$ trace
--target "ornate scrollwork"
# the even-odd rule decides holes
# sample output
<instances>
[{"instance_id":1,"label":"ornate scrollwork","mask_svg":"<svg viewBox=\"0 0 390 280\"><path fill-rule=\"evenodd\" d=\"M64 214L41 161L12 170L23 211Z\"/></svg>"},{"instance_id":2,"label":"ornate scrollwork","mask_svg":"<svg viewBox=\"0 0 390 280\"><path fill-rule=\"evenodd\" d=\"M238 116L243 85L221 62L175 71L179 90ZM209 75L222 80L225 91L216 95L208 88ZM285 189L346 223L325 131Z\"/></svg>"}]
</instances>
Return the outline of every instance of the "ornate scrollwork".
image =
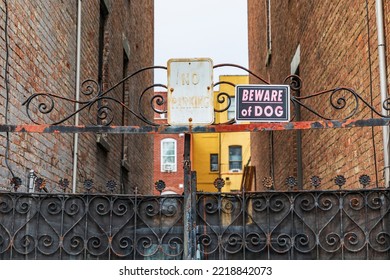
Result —
<instances>
[{"instance_id":1,"label":"ornate scrollwork","mask_svg":"<svg viewBox=\"0 0 390 280\"><path fill-rule=\"evenodd\" d=\"M301 194L295 198L295 208L299 207L298 208L306 212L312 211L316 206L316 202L315 197L311 194Z\"/></svg>"},{"instance_id":2,"label":"ornate scrollwork","mask_svg":"<svg viewBox=\"0 0 390 280\"><path fill-rule=\"evenodd\" d=\"M302 82L301 78L297 75L290 75L285 78L284 83L289 85L291 90L295 91L299 91L302 87Z\"/></svg>"},{"instance_id":3,"label":"ornate scrollwork","mask_svg":"<svg viewBox=\"0 0 390 280\"><path fill-rule=\"evenodd\" d=\"M327 211L338 208L339 200L336 195L330 195L320 194L318 198L317 199L318 203L318 207L320 210Z\"/></svg>"},{"instance_id":4,"label":"ornate scrollwork","mask_svg":"<svg viewBox=\"0 0 390 280\"><path fill-rule=\"evenodd\" d=\"M116 200L113 205L112 210L113 214L114 214L119 217L122 217L128 213L130 206L129 204L124 201L120 201Z\"/></svg>"},{"instance_id":5,"label":"ornate scrollwork","mask_svg":"<svg viewBox=\"0 0 390 280\"><path fill-rule=\"evenodd\" d=\"M390 234L387 232L381 231L375 236L375 240L377 244L379 244L382 248L379 250L377 251L381 251L384 252L389 250L390 248Z\"/></svg>"},{"instance_id":6,"label":"ornate scrollwork","mask_svg":"<svg viewBox=\"0 0 390 280\"><path fill-rule=\"evenodd\" d=\"M38 247L40 250L40 251L48 253L47 250L50 250L51 252L52 253L56 251L58 247L59 243L59 242L58 238L54 238L54 237L50 235L44 234L45 235L41 235L38 239Z\"/></svg>"},{"instance_id":7,"label":"ornate scrollwork","mask_svg":"<svg viewBox=\"0 0 390 280\"><path fill-rule=\"evenodd\" d=\"M173 236L175 237L170 237L167 241L166 243L164 239L164 244L167 244L167 246L163 246L163 250L164 255L171 257L175 257L180 256L183 252L183 240L177 236Z\"/></svg>"},{"instance_id":8,"label":"ornate scrollwork","mask_svg":"<svg viewBox=\"0 0 390 280\"><path fill-rule=\"evenodd\" d=\"M164 96L160 94L151 96L149 103L150 108L144 108L146 103L144 100L148 95L146 93L157 87L161 87L167 90L167 86L162 84L155 84L148 86L139 93L138 104L132 104L132 109L122 101L108 95L130 79L147 71L158 69L168 70L165 66L152 66L140 69L132 73L108 89L104 91L96 80L88 79L82 82L81 87L81 94L86 100L82 101L64 97L59 94L54 94L42 92L32 94L23 104L25 107L27 115L32 122L36 124L61 124L75 116L77 114L87 110L94 121L96 120L98 125L109 125L113 123L116 110L116 105L127 111L133 116L148 125L157 126L167 125L166 124L156 123L152 119L151 115L146 113L145 109L151 110L151 112L162 114L167 112L166 106L167 102ZM338 119L345 120L349 119L356 115L359 111L360 102L374 114L380 117L388 117L387 115L377 111L373 106L352 89L347 87L339 87L299 96L291 95L291 101L297 113L298 107L305 109L321 119L328 120L334 120ZM214 108L216 113L226 112L231 105L232 96L225 92L219 92L216 98L217 105L224 107L222 108ZM302 90L302 81L300 77L296 75L289 75L284 79L284 83L288 84L291 90L296 92ZM262 83L269 84L269 82L246 68L239 65L226 63L215 65L214 68L231 67L241 69ZM80 108L71 112L64 113L63 107L63 103L79 104ZM383 110L390 111L390 97L382 103ZM227 84L234 87L234 84L226 81L220 81L214 84L214 87L220 84ZM223 124L231 124L236 121L232 119ZM329 98L326 106L323 98ZM315 98L322 98L321 100L314 102ZM102 104L105 102L110 104ZM313 106L318 105L318 108Z\"/></svg>"},{"instance_id":9,"label":"ornate scrollwork","mask_svg":"<svg viewBox=\"0 0 390 280\"><path fill-rule=\"evenodd\" d=\"M59 201L54 201L49 203L48 202L47 208L47 212L51 215L56 215L60 213L61 213L62 209L61 205Z\"/></svg>"},{"instance_id":10,"label":"ornate scrollwork","mask_svg":"<svg viewBox=\"0 0 390 280\"><path fill-rule=\"evenodd\" d=\"M152 256L156 254L159 248L159 243L156 236L152 235L147 235L149 236L143 236L137 239L137 252L142 256L147 257Z\"/></svg>"},{"instance_id":11,"label":"ornate scrollwork","mask_svg":"<svg viewBox=\"0 0 390 280\"><path fill-rule=\"evenodd\" d=\"M7 214L11 212L13 208L13 204L12 199L11 197L7 195L4 195L0 197L0 213L3 214Z\"/></svg>"},{"instance_id":12,"label":"ornate scrollwork","mask_svg":"<svg viewBox=\"0 0 390 280\"><path fill-rule=\"evenodd\" d=\"M17 252L21 254L29 254L34 251L35 247L36 247L36 243L33 235L29 234L23 234L25 235L21 235L20 238L15 238L15 242L14 247Z\"/></svg>"},{"instance_id":13,"label":"ornate scrollwork","mask_svg":"<svg viewBox=\"0 0 390 280\"><path fill-rule=\"evenodd\" d=\"M110 206L108 201L102 201L104 202L100 202L96 205L96 209L95 209L97 214L103 216L103 215L107 215L110 211Z\"/></svg>"},{"instance_id":14,"label":"ornate scrollwork","mask_svg":"<svg viewBox=\"0 0 390 280\"><path fill-rule=\"evenodd\" d=\"M217 212L219 208L219 205L217 197L213 196L209 197L204 197L204 208L207 214L213 214Z\"/></svg>"},{"instance_id":15,"label":"ornate scrollwork","mask_svg":"<svg viewBox=\"0 0 390 280\"><path fill-rule=\"evenodd\" d=\"M154 87L158 86L166 88L166 85L154 85L144 90L140 95L138 113L137 113L124 104L119 100L111 96L107 95L112 92L120 85L121 85L131 78L146 71L157 69L162 69L166 70L168 68L161 66L149 66L136 71L123 79L104 92L97 81L93 79L87 79L82 82L80 89L81 95L90 99L88 100L80 101L54 94L41 92L32 94L28 99L24 101L22 105L25 106L27 116L35 124L49 123L53 125L61 124L83 111L88 109L90 116L94 115L98 125L110 125L114 120L114 107L107 104L112 103L119 105L125 110L129 111L132 115L148 124L155 125L152 120L147 119L143 113L141 103L146 91ZM80 108L68 114L62 112L61 108L62 104L58 105L56 101L67 102L73 104L79 104ZM46 116L45 121L40 120L38 113L42 117ZM151 104L153 104L153 100L159 97L152 97ZM153 105L152 106L153 111L158 112ZM61 113L53 114L54 111ZM157 104L162 102L160 100ZM37 103L37 105L32 105Z\"/></svg>"},{"instance_id":16,"label":"ornate scrollwork","mask_svg":"<svg viewBox=\"0 0 390 280\"><path fill-rule=\"evenodd\" d=\"M119 245L122 250L125 249L131 248L133 245L133 240L130 238L126 236L123 236L125 237L120 238L119 243Z\"/></svg>"},{"instance_id":17,"label":"ornate scrollwork","mask_svg":"<svg viewBox=\"0 0 390 280\"><path fill-rule=\"evenodd\" d=\"M80 91L83 95L88 96L96 95L94 96L95 98L100 95L101 95L101 89L98 82L96 80L90 79L86 79L88 80L84 80L81 84L81 88Z\"/></svg>"},{"instance_id":18,"label":"ornate scrollwork","mask_svg":"<svg viewBox=\"0 0 390 280\"><path fill-rule=\"evenodd\" d=\"M221 201L221 211L222 209L223 213L230 214L234 213L236 209L240 209L240 205L239 201L232 198L223 197Z\"/></svg>"},{"instance_id":19,"label":"ornate scrollwork","mask_svg":"<svg viewBox=\"0 0 390 280\"><path fill-rule=\"evenodd\" d=\"M200 249L199 249L201 253L209 255L215 253L219 247L218 241L218 237L214 234L210 233L206 234L200 234L197 239L197 244L199 244Z\"/></svg>"},{"instance_id":20,"label":"ornate scrollwork","mask_svg":"<svg viewBox=\"0 0 390 280\"><path fill-rule=\"evenodd\" d=\"M266 247L267 243L267 239L265 233L261 234L257 232L249 232L246 236L246 243L245 241L246 248L252 252L261 252Z\"/></svg>"},{"instance_id":21,"label":"ornate scrollwork","mask_svg":"<svg viewBox=\"0 0 390 280\"><path fill-rule=\"evenodd\" d=\"M308 235L304 233L300 233L294 236L294 244L295 248L299 249L302 253L304 251L303 248L306 248L306 251L310 251L311 249L312 248L308 248L310 244L310 239Z\"/></svg>"},{"instance_id":22,"label":"ornate scrollwork","mask_svg":"<svg viewBox=\"0 0 390 280\"><path fill-rule=\"evenodd\" d=\"M263 196L255 196L251 198L252 206L253 211L257 212L261 212L266 210L268 206L267 199Z\"/></svg>"},{"instance_id":23,"label":"ornate scrollwork","mask_svg":"<svg viewBox=\"0 0 390 280\"><path fill-rule=\"evenodd\" d=\"M362 210L365 206L365 201L364 197L360 194L352 195L352 193L350 199L349 196L346 196L345 199L348 203L349 206L352 210L357 211ZM349 202L348 199L349 198Z\"/></svg>"},{"instance_id":24,"label":"ornate scrollwork","mask_svg":"<svg viewBox=\"0 0 390 280\"><path fill-rule=\"evenodd\" d=\"M75 216L81 212L82 206L84 204L82 201L73 199L71 200L67 200L65 204L64 211L66 214L72 217Z\"/></svg>"},{"instance_id":25,"label":"ornate scrollwork","mask_svg":"<svg viewBox=\"0 0 390 280\"><path fill-rule=\"evenodd\" d=\"M270 198L269 205L269 209L273 211L274 212L280 212L288 209L289 201L287 197L281 196L273 196Z\"/></svg>"},{"instance_id":26,"label":"ornate scrollwork","mask_svg":"<svg viewBox=\"0 0 390 280\"><path fill-rule=\"evenodd\" d=\"M31 202L28 201L28 198L25 197L23 198L18 199L16 204L15 209L17 212L18 213L22 214L26 214L32 209Z\"/></svg>"},{"instance_id":27,"label":"ornate scrollwork","mask_svg":"<svg viewBox=\"0 0 390 280\"><path fill-rule=\"evenodd\" d=\"M382 258L387 256L390 251L390 234L385 226L389 223L389 189L364 189L360 190L342 190L244 193L228 194L198 193L196 218L197 234L193 236L200 258L243 258L247 259L297 257L314 258ZM0 225L0 258L7 258L11 255L21 257L35 258L55 256L65 259L100 258L136 258L181 258L184 253L184 240L183 201L181 196L124 196L88 194L74 195L35 193L30 196L9 192L0 194L0 211L2 218Z\"/></svg>"},{"instance_id":28,"label":"ornate scrollwork","mask_svg":"<svg viewBox=\"0 0 390 280\"><path fill-rule=\"evenodd\" d=\"M332 252L334 252L338 250L341 246L341 239L340 235L334 232L330 232L332 233L328 233L325 237L325 243L327 251Z\"/></svg>"},{"instance_id":29,"label":"ornate scrollwork","mask_svg":"<svg viewBox=\"0 0 390 280\"><path fill-rule=\"evenodd\" d=\"M367 205L369 208L370 209L375 210L379 210L382 206L383 208L384 203L388 203L389 202L388 200L386 201L383 195L382 195L378 192L372 192L367 195Z\"/></svg>"},{"instance_id":30,"label":"ornate scrollwork","mask_svg":"<svg viewBox=\"0 0 390 280\"><path fill-rule=\"evenodd\" d=\"M72 251L80 251L82 250L84 246L83 237L79 236L72 236L69 244Z\"/></svg>"},{"instance_id":31,"label":"ornate scrollwork","mask_svg":"<svg viewBox=\"0 0 390 280\"><path fill-rule=\"evenodd\" d=\"M292 238L290 235L283 233L276 235L271 242L271 246L273 249L274 250L279 253L284 253L289 251L292 247Z\"/></svg>"},{"instance_id":32,"label":"ornate scrollwork","mask_svg":"<svg viewBox=\"0 0 390 280\"><path fill-rule=\"evenodd\" d=\"M224 242L223 242L222 246L225 251L230 254L234 254L242 250L243 246L243 239L241 235L237 233L232 233L223 237Z\"/></svg>"},{"instance_id":33,"label":"ornate scrollwork","mask_svg":"<svg viewBox=\"0 0 390 280\"><path fill-rule=\"evenodd\" d=\"M171 198L167 197L167 198L162 199L161 204L161 213L166 217L177 217L180 209L180 205L177 199L175 198Z\"/></svg>"},{"instance_id":34,"label":"ornate scrollwork","mask_svg":"<svg viewBox=\"0 0 390 280\"><path fill-rule=\"evenodd\" d=\"M155 106L161 107L164 106L167 102L167 100L161 94L157 94L153 96L150 102L152 108L154 112L158 113L159 114L167 113L167 109L159 109Z\"/></svg>"}]
</instances>

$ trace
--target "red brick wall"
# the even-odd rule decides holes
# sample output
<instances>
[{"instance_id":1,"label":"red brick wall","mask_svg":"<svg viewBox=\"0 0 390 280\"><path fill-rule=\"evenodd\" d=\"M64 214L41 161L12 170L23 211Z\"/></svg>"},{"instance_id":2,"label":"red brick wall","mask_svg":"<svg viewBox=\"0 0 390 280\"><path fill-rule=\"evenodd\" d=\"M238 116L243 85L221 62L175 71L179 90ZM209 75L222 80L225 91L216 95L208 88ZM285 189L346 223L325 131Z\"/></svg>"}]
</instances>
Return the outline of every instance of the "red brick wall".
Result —
<instances>
[{"instance_id":1,"label":"red brick wall","mask_svg":"<svg viewBox=\"0 0 390 280\"><path fill-rule=\"evenodd\" d=\"M372 93L373 105L380 112L377 41L375 14L375 1L368 0L369 22L367 22L366 5L364 0L342 1L290 1L276 0L271 3L272 57L269 65L265 66L266 52L266 28L265 1L256 1L248 0L249 30L249 43L250 69L269 79L273 83L282 83L285 77L290 74L290 64L299 44L301 52L300 61L300 75L303 81L301 96L340 86L351 87L371 104L371 91ZM353 129L318 130L302 131L304 188L310 188L309 179L314 175L321 176L323 189L334 187L333 178L340 174L346 176L349 186L359 187L358 179L361 174L370 174L374 186L377 174L379 185L383 185L383 168L382 137L381 128L357 128ZM274 152L273 157L269 156L264 160L265 151L270 144L264 132L252 135L252 158L257 165L259 181L268 169L272 158L276 188L281 189L285 187L285 177L297 174L296 132L274 132L273 141ZM306 104L331 118L343 118L330 109L329 96L312 99ZM353 118L371 118L370 111L360 103L360 112ZM302 108L302 120L315 120L319 117ZM387 13L385 20L387 24L385 33L389 34L389 19ZM385 13L389 11L389 3L385 2ZM369 24L370 37L368 37L367 24ZM370 81L370 66L372 77ZM375 161L377 166L375 171Z\"/></svg>"},{"instance_id":2,"label":"red brick wall","mask_svg":"<svg viewBox=\"0 0 390 280\"><path fill-rule=\"evenodd\" d=\"M9 123L16 124L30 123L21 104L33 93L46 92L73 99L75 95L77 1L39 1L8 1L9 19L8 25L10 53L9 60L10 97ZM126 72L131 73L143 67L153 65L153 0L120 1L106 0L109 10L104 51L104 91L122 79L124 41L126 37L129 44L129 68ZM27 170L34 169L38 175L47 180L49 190L54 191L56 184L60 178L72 179L73 135L69 134L11 134L10 164L16 176L21 177L25 185ZM96 187L95 191L104 191L105 183L109 180L121 181L121 157L122 135L108 135L110 151L105 153L96 143L96 134L80 134L79 145L78 185L81 192L84 179L93 179ZM153 168L153 151L147 148L152 146L152 136L136 136L126 137L128 149L130 170L126 176L127 184L122 188L124 192L133 192L136 185L140 193L151 193L153 182L150 174ZM82 0L81 80L90 79L97 80L98 56L99 0ZM154 74L150 71L128 82L126 93L133 99L129 100L130 107L137 108L140 94L144 88L152 84ZM56 100L57 105L48 119L39 119L45 123L52 122L74 111L74 103ZM1 18L0 29L0 64L5 67L5 1L1 0L0 5ZM11 175L5 167L4 157L1 156L0 187L7 189ZM5 95L4 70L0 74L1 81L0 116L4 119ZM94 111L83 110L80 117L80 124L90 124L90 119L96 120ZM116 104L110 104L116 118L112 124L121 124L122 109ZM122 100L122 85L109 95ZM141 123L127 114L127 124L136 125ZM0 154L4 156L5 138L1 135ZM146 105L153 93L148 91L142 103ZM75 119L71 119L64 124L73 124ZM82 100L87 100L91 97L82 95ZM151 109L147 117L152 118Z\"/></svg>"}]
</instances>

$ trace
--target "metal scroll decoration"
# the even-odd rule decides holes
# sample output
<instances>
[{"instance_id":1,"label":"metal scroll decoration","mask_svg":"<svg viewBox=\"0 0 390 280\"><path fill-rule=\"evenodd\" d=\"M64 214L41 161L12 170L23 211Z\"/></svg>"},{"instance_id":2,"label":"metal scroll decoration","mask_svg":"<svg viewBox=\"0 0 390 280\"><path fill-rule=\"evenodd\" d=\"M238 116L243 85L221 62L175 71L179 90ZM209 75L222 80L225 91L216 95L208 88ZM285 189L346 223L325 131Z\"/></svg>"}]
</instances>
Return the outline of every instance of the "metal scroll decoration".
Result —
<instances>
[{"instance_id":1,"label":"metal scroll decoration","mask_svg":"<svg viewBox=\"0 0 390 280\"><path fill-rule=\"evenodd\" d=\"M183 252L183 209L181 196L159 197L100 195L81 195L49 194L39 193L33 196L27 194L21 195L13 193L0 193L0 259L112 259L180 259Z\"/></svg>"},{"instance_id":2,"label":"metal scroll decoration","mask_svg":"<svg viewBox=\"0 0 390 280\"><path fill-rule=\"evenodd\" d=\"M65 123L79 113L88 111L88 124L103 125L107 126L113 124L117 109L123 110L135 118L148 125L156 126L167 125L155 123L153 117L154 113L160 114L167 113L167 100L164 94L154 94L155 88L161 88L166 91L168 86L161 84L153 84L144 88L138 95L138 100L129 105L114 97L115 90L132 78L156 69L168 70L166 66L151 66L140 69L129 75L108 89L104 92L96 80L88 79L81 84L81 94L85 101L76 100L56 94L42 92L33 94L23 103L28 117L34 124L49 124L56 125ZM291 119L294 120L298 108L303 109L320 119L327 120L348 120L360 112L359 106L363 103L363 108L367 108L374 114L380 117L387 117L378 111L351 88L345 87L339 87L310 94L291 94L292 106L295 110ZM215 114L226 113L232 104L232 95L226 92L219 92L215 98L216 105ZM269 84L269 82L246 68L239 65L226 63L214 65L214 69L218 68L231 67L245 71L248 75L257 79L260 83ZM283 82L290 85L290 89L296 93L302 90L302 79L296 75L288 75ZM214 87L223 84L233 88L237 86L234 83L222 80L215 83ZM390 111L390 98L381 104L385 110ZM225 124L231 124L236 121L230 118ZM69 113L77 103L79 108ZM133 92L129 95L137 94Z\"/></svg>"},{"instance_id":3,"label":"metal scroll decoration","mask_svg":"<svg viewBox=\"0 0 390 280\"><path fill-rule=\"evenodd\" d=\"M152 96L149 102L144 102L148 95L146 93L156 88L163 88L166 90L166 85L158 84L154 84L145 88L138 96L138 101L133 104L126 104L122 101L112 96L114 91L130 79L145 72L157 69L161 69L165 70L168 68L161 66L151 66L139 70L129 75L108 89L104 91L96 80L90 79L85 80L81 85L81 95L87 101L82 101L69 98L57 94L47 93L36 93L31 95L23 104L25 107L27 115L32 122L36 124L47 124L56 125L65 123L79 113L87 111L89 124L98 125L110 125L114 122L115 112L118 108L125 111L139 120L149 125L157 125L152 119L148 118L143 104L148 103L153 112L158 113L163 113L167 111L158 108L167 103L162 95ZM63 108L70 107L74 107L77 103L79 108L68 115Z\"/></svg>"},{"instance_id":4,"label":"metal scroll decoration","mask_svg":"<svg viewBox=\"0 0 390 280\"><path fill-rule=\"evenodd\" d=\"M247 194L199 194L197 208L197 224L199 233L197 239L197 245L202 259L388 259L390 251L390 234L385 225L389 222L389 194L387 190L380 190L342 191L302 191L279 193L268 192Z\"/></svg>"},{"instance_id":5,"label":"metal scroll decoration","mask_svg":"<svg viewBox=\"0 0 390 280\"><path fill-rule=\"evenodd\" d=\"M390 251L390 236L388 226L390 222L390 194L388 189L363 189L359 190L346 190L234 193L197 193L197 198L194 202L196 221L196 234L192 235L196 244L196 256L200 259L376 259L389 259ZM3 192L0 195L0 259L119 259L182 259L185 248L185 229L189 224L183 220L184 208L184 197L178 195L156 196L84 194L80 195L37 193L33 195ZM367 183L367 177L363 177L362 182Z\"/></svg>"}]
</instances>

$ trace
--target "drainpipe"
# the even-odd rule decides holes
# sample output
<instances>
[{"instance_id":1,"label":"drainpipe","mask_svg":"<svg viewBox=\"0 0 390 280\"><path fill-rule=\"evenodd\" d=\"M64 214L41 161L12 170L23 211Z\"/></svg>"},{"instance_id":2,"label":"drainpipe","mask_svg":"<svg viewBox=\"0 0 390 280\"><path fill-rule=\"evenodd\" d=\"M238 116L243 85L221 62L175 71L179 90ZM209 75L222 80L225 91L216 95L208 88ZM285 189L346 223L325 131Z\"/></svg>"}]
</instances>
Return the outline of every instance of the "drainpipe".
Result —
<instances>
[{"instance_id":1,"label":"drainpipe","mask_svg":"<svg viewBox=\"0 0 390 280\"><path fill-rule=\"evenodd\" d=\"M384 25L383 20L383 4L382 0L376 0L376 15L377 19L378 49L379 74L380 80L381 107L381 111L383 115L388 115L388 113L383 107L383 102L388 98L387 89L387 81L385 47ZM384 169L385 187L389 187L389 181L390 177L389 168L389 126L383 126L383 139L384 165Z\"/></svg>"},{"instance_id":2,"label":"drainpipe","mask_svg":"<svg viewBox=\"0 0 390 280\"><path fill-rule=\"evenodd\" d=\"M81 46L81 16L82 0L78 0L78 5L77 28L77 39L76 62L76 88L75 101L76 99L75 110L78 111L79 109L79 105L78 101L80 100L80 68ZM75 132L74 136L73 159L73 163L72 186L72 192L76 194L77 176L78 153L78 144L79 134ZM79 115L78 112L75 116L75 126L79 125Z\"/></svg>"}]
</instances>

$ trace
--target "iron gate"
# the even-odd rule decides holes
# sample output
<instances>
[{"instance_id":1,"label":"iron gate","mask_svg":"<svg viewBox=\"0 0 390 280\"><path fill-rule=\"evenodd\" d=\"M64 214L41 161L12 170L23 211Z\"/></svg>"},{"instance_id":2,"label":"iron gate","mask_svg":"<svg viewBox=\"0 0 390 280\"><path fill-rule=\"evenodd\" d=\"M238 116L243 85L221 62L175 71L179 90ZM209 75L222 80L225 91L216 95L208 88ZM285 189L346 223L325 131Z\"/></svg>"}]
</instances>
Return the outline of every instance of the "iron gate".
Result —
<instances>
[{"instance_id":1,"label":"iron gate","mask_svg":"<svg viewBox=\"0 0 390 280\"><path fill-rule=\"evenodd\" d=\"M189 201L183 196L137 196L85 194L81 195L65 194L54 194L0 193L0 259L266 259L390 259L389 215L390 195L388 190L381 189L357 190L230 193L198 193L195 201L187 208Z\"/></svg>"},{"instance_id":2,"label":"iron gate","mask_svg":"<svg viewBox=\"0 0 390 280\"><path fill-rule=\"evenodd\" d=\"M312 176L313 190L302 190L253 192L221 193L220 188L214 193L196 193L196 172L192 171L187 148L184 158L184 194L175 196L158 196L98 194L89 193L91 184L85 183L86 194L75 194L23 193L8 191L0 192L0 259L7 259L388 259L390 250L389 213L389 190L384 188L365 189L370 179L365 175L361 176L362 189L344 190L345 178L339 175L334 180L339 189L330 191L318 190L320 179ZM108 94L127 79L145 71L163 67L158 66L142 69L130 75L103 93L95 80L88 80L83 83L85 96L94 96L88 101L80 102L80 109L49 124L40 122L56 107L56 99L62 102L76 102L51 93L39 93L31 95L24 104L33 125L0 125L0 132L77 133L82 132L144 134L151 133L188 133L219 132L309 129L375 126L389 125L390 118L378 112L356 92L348 88L336 88L303 97L291 97L292 106L304 108L320 118L319 120L284 123L244 124L232 124L234 120L218 125L196 126L161 126L146 118L144 112L132 110ZM99 107L97 114L107 125L95 125L69 126L61 124L83 110L90 110L93 106L102 101L122 106L147 124L146 126L111 126L110 105ZM319 96L329 97L330 107L341 113L345 108L346 116L333 119L307 105L304 101ZM379 117L375 119L353 120L359 108L359 102ZM162 96L156 95L149 101L155 113L167 112L159 107L166 103ZM301 82L298 76L290 76L286 78L292 90L299 90ZM217 97L218 102L223 103L227 100L227 107L216 112L226 111L230 105L230 95L221 92ZM263 82L268 83L240 65L224 64L213 67L235 67L245 70ZM16 190L20 183L20 178L13 177L11 188ZM290 176L286 181L296 186L296 180ZM158 84L142 91L139 102L145 97L145 92ZM335 97L341 93L349 94L349 98ZM40 190L43 182L34 180ZM354 101L352 105L346 106L347 99ZM43 117L36 119L37 113L41 113Z\"/></svg>"}]
</instances>

